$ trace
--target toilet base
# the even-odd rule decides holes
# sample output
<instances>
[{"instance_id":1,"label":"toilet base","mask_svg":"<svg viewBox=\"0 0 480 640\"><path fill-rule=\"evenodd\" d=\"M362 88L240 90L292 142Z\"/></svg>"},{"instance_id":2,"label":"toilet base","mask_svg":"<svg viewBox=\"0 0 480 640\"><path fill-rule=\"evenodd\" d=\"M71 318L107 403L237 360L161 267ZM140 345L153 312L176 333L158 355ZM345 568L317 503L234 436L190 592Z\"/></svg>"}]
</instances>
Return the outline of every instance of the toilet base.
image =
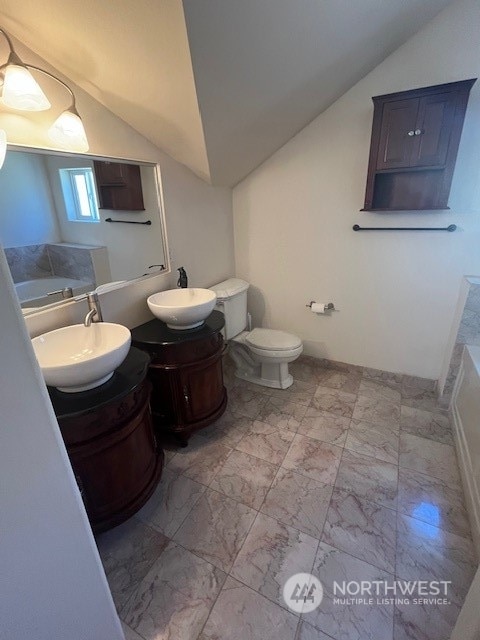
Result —
<instances>
[{"instance_id":1,"label":"toilet base","mask_svg":"<svg viewBox=\"0 0 480 640\"><path fill-rule=\"evenodd\" d=\"M293 384L293 377L288 371L288 363L282 363L280 364L263 364L258 366L253 370L237 369L234 375L236 377L261 386L280 389L286 389Z\"/></svg>"},{"instance_id":2,"label":"toilet base","mask_svg":"<svg viewBox=\"0 0 480 640\"><path fill-rule=\"evenodd\" d=\"M288 367L289 363L297 359L304 348L301 346L289 351L282 352L279 357L279 351L263 352L259 354L259 350L254 350L248 347L245 343L245 338L249 332L244 332L237 336L228 343L229 349L229 353L236 366L235 375L236 377L261 386L278 389L288 389L293 383L293 378L289 371Z\"/></svg>"}]
</instances>

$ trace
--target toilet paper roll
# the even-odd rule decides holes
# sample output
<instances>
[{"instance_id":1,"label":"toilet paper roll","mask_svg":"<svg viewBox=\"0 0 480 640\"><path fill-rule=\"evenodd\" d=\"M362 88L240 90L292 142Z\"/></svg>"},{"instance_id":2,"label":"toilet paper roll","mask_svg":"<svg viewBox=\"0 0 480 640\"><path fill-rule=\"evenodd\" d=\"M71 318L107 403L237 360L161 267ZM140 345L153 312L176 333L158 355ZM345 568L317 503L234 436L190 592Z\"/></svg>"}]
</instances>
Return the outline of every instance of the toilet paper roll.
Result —
<instances>
[{"instance_id":1,"label":"toilet paper roll","mask_svg":"<svg viewBox=\"0 0 480 640\"><path fill-rule=\"evenodd\" d=\"M319 303L316 302L312 303L311 308L312 312L316 313L317 314L324 314L327 306L326 303Z\"/></svg>"}]
</instances>

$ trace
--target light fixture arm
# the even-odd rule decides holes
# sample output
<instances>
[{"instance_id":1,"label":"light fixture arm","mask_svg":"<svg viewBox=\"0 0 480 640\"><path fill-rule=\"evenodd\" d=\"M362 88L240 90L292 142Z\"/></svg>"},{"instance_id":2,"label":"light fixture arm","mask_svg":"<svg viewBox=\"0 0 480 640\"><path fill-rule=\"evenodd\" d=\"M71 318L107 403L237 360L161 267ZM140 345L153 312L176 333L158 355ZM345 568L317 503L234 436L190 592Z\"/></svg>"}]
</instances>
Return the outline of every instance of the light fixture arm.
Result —
<instances>
[{"instance_id":1,"label":"light fixture arm","mask_svg":"<svg viewBox=\"0 0 480 640\"><path fill-rule=\"evenodd\" d=\"M11 40L8 34L0 27L0 32L5 38L8 44L10 50L10 54L15 53L13 54L17 55L15 51Z\"/></svg>"},{"instance_id":2,"label":"light fixture arm","mask_svg":"<svg viewBox=\"0 0 480 640\"><path fill-rule=\"evenodd\" d=\"M70 95L71 99L71 103L68 110L72 111L72 110L76 112L76 105L75 96L71 88L63 81L59 78L53 74L45 70L34 65L28 64L22 62L22 65L26 67L27 69L31 69L41 73L53 79L63 86L67 90ZM7 65L1 65L0 70L4 68Z\"/></svg>"}]
</instances>

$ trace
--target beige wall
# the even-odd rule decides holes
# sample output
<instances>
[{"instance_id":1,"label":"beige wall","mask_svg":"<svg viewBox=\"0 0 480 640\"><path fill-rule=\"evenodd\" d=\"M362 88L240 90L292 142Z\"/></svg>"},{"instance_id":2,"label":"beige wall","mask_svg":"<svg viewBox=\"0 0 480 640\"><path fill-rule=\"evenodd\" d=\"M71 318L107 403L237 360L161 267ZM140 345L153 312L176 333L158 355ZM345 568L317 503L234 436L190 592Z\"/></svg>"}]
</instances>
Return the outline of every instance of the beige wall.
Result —
<instances>
[{"instance_id":1,"label":"beige wall","mask_svg":"<svg viewBox=\"0 0 480 640\"><path fill-rule=\"evenodd\" d=\"M307 353L347 362L438 379L463 274L480 273L480 157L480 82L473 88L467 113L450 200L451 211L436 213L362 213L373 110L371 96L478 76L480 68L480 4L474 0L455 2L387 59L234 189L234 214L236 273L253 284L249 301L257 323L294 332L304 340ZM354 233L351 226L357 222L363 226L445 226L454 222L460 227L457 233ZM313 315L305 306L310 300L333 301L340 311L330 317Z\"/></svg>"}]
</instances>

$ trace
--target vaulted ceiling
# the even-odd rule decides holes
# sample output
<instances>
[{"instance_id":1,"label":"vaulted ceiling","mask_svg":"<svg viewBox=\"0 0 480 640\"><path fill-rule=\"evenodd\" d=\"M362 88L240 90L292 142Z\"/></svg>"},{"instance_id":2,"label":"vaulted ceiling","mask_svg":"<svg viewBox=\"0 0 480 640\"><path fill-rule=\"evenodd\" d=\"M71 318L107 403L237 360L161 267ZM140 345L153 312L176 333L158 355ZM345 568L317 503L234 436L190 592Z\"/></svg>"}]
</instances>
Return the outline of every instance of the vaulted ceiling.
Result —
<instances>
[{"instance_id":1,"label":"vaulted ceiling","mask_svg":"<svg viewBox=\"0 0 480 640\"><path fill-rule=\"evenodd\" d=\"M234 185L260 164L453 0L183 0L15 0L0 0L0 25L159 147L213 184Z\"/></svg>"}]
</instances>

